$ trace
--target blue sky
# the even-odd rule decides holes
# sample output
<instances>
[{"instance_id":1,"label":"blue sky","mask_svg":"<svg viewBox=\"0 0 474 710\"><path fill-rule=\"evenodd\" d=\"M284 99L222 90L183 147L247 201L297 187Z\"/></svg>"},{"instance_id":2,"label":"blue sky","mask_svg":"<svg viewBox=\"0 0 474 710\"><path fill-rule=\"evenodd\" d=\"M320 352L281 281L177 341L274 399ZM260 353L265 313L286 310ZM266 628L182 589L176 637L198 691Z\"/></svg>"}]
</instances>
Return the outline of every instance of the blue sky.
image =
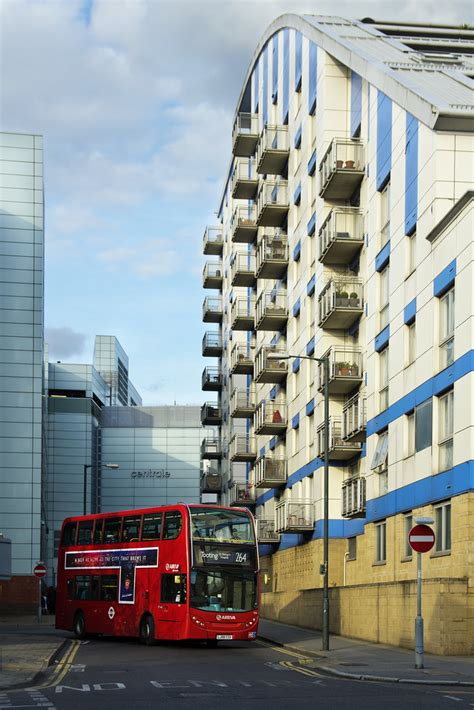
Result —
<instances>
[{"instance_id":1,"label":"blue sky","mask_svg":"<svg viewBox=\"0 0 474 710\"><path fill-rule=\"evenodd\" d=\"M282 12L335 13L334 2L233 0L185 1L142 0L4 0L0 5L2 84L2 130L42 133L45 140L46 258L46 332L52 360L91 362L94 334L116 334L129 355L131 377L147 404L198 403L204 398L200 388L202 367L206 364L200 354L204 325L201 321L202 236L206 225L214 223L229 157L233 110L253 51L266 26ZM436 0L339 1L336 13L349 16L473 23L471 3L461 0L445 5L441 16Z\"/></svg>"}]
</instances>

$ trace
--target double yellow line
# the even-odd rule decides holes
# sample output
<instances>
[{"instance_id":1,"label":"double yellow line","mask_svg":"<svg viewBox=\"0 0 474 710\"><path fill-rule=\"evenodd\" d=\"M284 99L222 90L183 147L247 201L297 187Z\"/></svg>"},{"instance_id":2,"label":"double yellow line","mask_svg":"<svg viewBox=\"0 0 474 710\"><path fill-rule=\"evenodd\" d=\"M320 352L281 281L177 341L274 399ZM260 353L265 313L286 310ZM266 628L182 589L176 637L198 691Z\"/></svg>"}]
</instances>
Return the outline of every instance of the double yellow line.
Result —
<instances>
[{"instance_id":1,"label":"double yellow line","mask_svg":"<svg viewBox=\"0 0 474 710\"><path fill-rule=\"evenodd\" d=\"M290 650L282 647L276 646L266 642L259 640L258 643L280 653L296 658L300 664L306 664L310 663L312 659L299 653ZM294 662L288 661L281 661L279 664L289 669L310 677L323 677L318 673L310 669L297 666Z\"/></svg>"},{"instance_id":2,"label":"double yellow line","mask_svg":"<svg viewBox=\"0 0 474 710\"><path fill-rule=\"evenodd\" d=\"M70 648L54 669L51 679L40 685L34 686L34 689L42 689L56 686L61 682L67 673L69 671L80 646L80 640L72 640Z\"/></svg>"}]
</instances>

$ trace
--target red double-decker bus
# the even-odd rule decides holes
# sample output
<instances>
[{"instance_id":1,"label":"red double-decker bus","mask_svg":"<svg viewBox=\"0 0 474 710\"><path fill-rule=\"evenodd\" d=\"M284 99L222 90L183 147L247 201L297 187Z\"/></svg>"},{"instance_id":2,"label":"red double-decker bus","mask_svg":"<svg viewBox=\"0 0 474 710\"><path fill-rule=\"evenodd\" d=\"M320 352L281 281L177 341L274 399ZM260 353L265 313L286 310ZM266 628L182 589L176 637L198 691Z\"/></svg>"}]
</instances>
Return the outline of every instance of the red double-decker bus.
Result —
<instances>
[{"instance_id":1,"label":"red double-decker bus","mask_svg":"<svg viewBox=\"0 0 474 710\"><path fill-rule=\"evenodd\" d=\"M247 509L204 505L177 505L69 518L63 522L58 558L58 578L56 608L56 628L74 631L78 639L93 634L139 637L142 642L151 645L157 640L201 639L213 647L221 640L251 640L256 638L258 622L258 551L253 517Z\"/></svg>"}]
</instances>

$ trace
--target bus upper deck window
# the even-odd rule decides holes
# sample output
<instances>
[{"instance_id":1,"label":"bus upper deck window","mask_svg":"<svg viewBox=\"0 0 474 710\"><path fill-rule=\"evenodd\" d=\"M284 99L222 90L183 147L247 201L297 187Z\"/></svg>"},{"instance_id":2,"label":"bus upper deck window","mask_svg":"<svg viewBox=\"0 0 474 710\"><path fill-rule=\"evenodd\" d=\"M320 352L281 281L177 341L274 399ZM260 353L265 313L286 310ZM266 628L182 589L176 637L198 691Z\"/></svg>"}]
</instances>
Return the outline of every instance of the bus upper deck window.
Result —
<instances>
[{"instance_id":1,"label":"bus upper deck window","mask_svg":"<svg viewBox=\"0 0 474 710\"><path fill-rule=\"evenodd\" d=\"M134 542L139 540L140 527L141 521L141 516L126 516L124 519L122 531L122 542Z\"/></svg>"},{"instance_id":2,"label":"bus upper deck window","mask_svg":"<svg viewBox=\"0 0 474 710\"><path fill-rule=\"evenodd\" d=\"M162 513L156 513L154 514L150 514L144 515L142 533L141 539L144 541L149 540L159 540L161 536L162 520Z\"/></svg>"},{"instance_id":3,"label":"bus upper deck window","mask_svg":"<svg viewBox=\"0 0 474 710\"><path fill-rule=\"evenodd\" d=\"M120 538L121 518L106 518L104 522L104 543L111 544L118 543Z\"/></svg>"},{"instance_id":4,"label":"bus upper deck window","mask_svg":"<svg viewBox=\"0 0 474 710\"><path fill-rule=\"evenodd\" d=\"M178 511L170 511L165 513L163 533L163 539L173 539L177 538L182 528L182 514Z\"/></svg>"},{"instance_id":5,"label":"bus upper deck window","mask_svg":"<svg viewBox=\"0 0 474 710\"><path fill-rule=\"evenodd\" d=\"M95 522L94 532L93 537L93 543L96 544L102 544L103 540L103 520L98 518Z\"/></svg>"},{"instance_id":6,"label":"bus upper deck window","mask_svg":"<svg viewBox=\"0 0 474 710\"><path fill-rule=\"evenodd\" d=\"M62 537L62 546L70 546L75 544L76 534L76 523L75 522L71 523L67 523L64 527Z\"/></svg>"},{"instance_id":7,"label":"bus upper deck window","mask_svg":"<svg viewBox=\"0 0 474 710\"><path fill-rule=\"evenodd\" d=\"M77 543L79 545L87 545L92 543L92 536L93 520L88 520L79 522L78 528Z\"/></svg>"}]
</instances>

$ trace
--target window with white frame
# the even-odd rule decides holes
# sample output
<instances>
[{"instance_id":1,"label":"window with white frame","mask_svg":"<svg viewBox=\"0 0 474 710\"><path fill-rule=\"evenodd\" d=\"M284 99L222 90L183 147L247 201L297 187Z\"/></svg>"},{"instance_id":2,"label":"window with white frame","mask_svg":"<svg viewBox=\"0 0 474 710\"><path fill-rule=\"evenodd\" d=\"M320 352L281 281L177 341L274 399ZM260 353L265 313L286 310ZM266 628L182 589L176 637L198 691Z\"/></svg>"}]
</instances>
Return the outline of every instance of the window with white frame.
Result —
<instances>
[{"instance_id":1,"label":"window with white frame","mask_svg":"<svg viewBox=\"0 0 474 710\"><path fill-rule=\"evenodd\" d=\"M379 279L380 294L379 297L379 330L383 330L389 323L389 267L388 265L380 272Z\"/></svg>"},{"instance_id":2,"label":"window with white frame","mask_svg":"<svg viewBox=\"0 0 474 710\"><path fill-rule=\"evenodd\" d=\"M440 364L441 370L454 362L454 336L455 320L454 316L455 298L455 291L452 287L440 300L439 306L440 316Z\"/></svg>"},{"instance_id":3,"label":"window with white frame","mask_svg":"<svg viewBox=\"0 0 474 710\"><path fill-rule=\"evenodd\" d=\"M378 495L380 496L385 495L388 491L388 431L380 433L371 464L371 469L376 471L378 481Z\"/></svg>"},{"instance_id":4,"label":"window with white frame","mask_svg":"<svg viewBox=\"0 0 474 710\"><path fill-rule=\"evenodd\" d=\"M412 550L411 546L409 542L409 534L413 526L413 516L412 512L404 514L404 548L403 552L404 554L404 558L412 558Z\"/></svg>"},{"instance_id":5,"label":"window with white frame","mask_svg":"<svg viewBox=\"0 0 474 710\"><path fill-rule=\"evenodd\" d=\"M407 277L415 270L416 266L416 231L406 237L407 241Z\"/></svg>"},{"instance_id":6,"label":"window with white frame","mask_svg":"<svg viewBox=\"0 0 474 710\"><path fill-rule=\"evenodd\" d=\"M314 296L306 298L307 321L308 326L310 327L314 325L315 317L315 300Z\"/></svg>"},{"instance_id":7,"label":"window with white frame","mask_svg":"<svg viewBox=\"0 0 474 710\"><path fill-rule=\"evenodd\" d=\"M412 456L415 452L415 414L413 410L412 412L408 413L406 417L407 429L407 456Z\"/></svg>"},{"instance_id":8,"label":"window with white frame","mask_svg":"<svg viewBox=\"0 0 474 710\"><path fill-rule=\"evenodd\" d=\"M454 420L454 392L451 390L439 398L438 405L438 411L439 433L438 439L439 449L439 470L446 470L453 467L453 442Z\"/></svg>"},{"instance_id":9,"label":"window with white frame","mask_svg":"<svg viewBox=\"0 0 474 710\"><path fill-rule=\"evenodd\" d=\"M348 548L347 553L348 551L347 559L350 560L356 560L357 558L357 537L353 536L355 537L352 537L348 538Z\"/></svg>"},{"instance_id":10,"label":"window with white frame","mask_svg":"<svg viewBox=\"0 0 474 710\"><path fill-rule=\"evenodd\" d=\"M299 450L299 427L297 427L293 429L293 455L297 454Z\"/></svg>"},{"instance_id":11,"label":"window with white frame","mask_svg":"<svg viewBox=\"0 0 474 710\"><path fill-rule=\"evenodd\" d=\"M416 357L416 321L414 321L407 326L407 364L410 365L415 361Z\"/></svg>"},{"instance_id":12,"label":"window with white frame","mask_svg":"<svg viewBox=\"0 0 474 710\"><path fill-rule=\"evenodd\" d=\"M435 522L436 528L435 533L436 539L435 546L436 552L447 552L451 550L451 501L446 501L435 507Z\"/></svg>"},{"instance_id":13,"label":"window with white frame","mask_svg":"<svg viewBox=\"0 0 474 710\"><path fill-rule=\"evenodd\" d=\"M433 418L432 413L433 407L431 398L416 406L415 411L415 451L419 452L431 446L432 444L432 422Z\"/></svg>"},{"instance_id":14,"label":"window with white frame","mask_svg":"<svg viewBox=\"0 0 474 710\"><path fill-rule=\"evenodd\" d=\"M387 347L379 353L379 407L381 411L388 407L389 399L389 376L388 365L389 347Z\"/></svg>"},{"instance_id":15,"label":"window with white frame","mask_svg":"<svg viewBox=\"0 0 474 710\"><path fill-rule=\"evenodd\" d=\"M390 239L390 182L388 182L384 189L380 193L380 223L381 245L382 248Z\"/></svg>"},{"instance_id":16,"label":"window with white frame","mask_svg":"<svg viewBox=\"0 0 474 710\"><path fill-rule=\"evenodd\" d=\"M382 521L375 524L376 543L375 548L375 561L379 563L386 561L386 521Z\"/></svg>"}]
</instances>

